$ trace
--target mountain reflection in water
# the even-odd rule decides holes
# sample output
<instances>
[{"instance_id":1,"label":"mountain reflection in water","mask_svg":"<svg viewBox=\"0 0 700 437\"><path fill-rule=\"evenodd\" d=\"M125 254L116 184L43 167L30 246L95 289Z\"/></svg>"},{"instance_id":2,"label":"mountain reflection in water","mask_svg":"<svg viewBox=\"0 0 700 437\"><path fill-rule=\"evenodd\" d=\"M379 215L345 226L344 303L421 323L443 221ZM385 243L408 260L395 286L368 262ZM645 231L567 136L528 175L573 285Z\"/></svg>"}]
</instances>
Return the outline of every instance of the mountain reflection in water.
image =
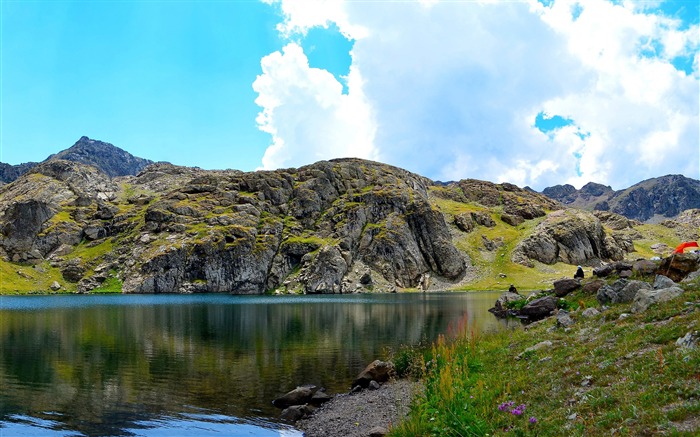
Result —
<instances>
[{"instance_id":1,"label":"mountain reflection in water","mask_svg":"<svg viewBox=\"0 0 700 437\"><path fill-rule=\"evenodd\" d=\"M278 423L279 412L270 401L300 384L317 384L331 393L348 391L351 380L373 359L385 357L387 349L431 341L466 319L480 332L504 326L487 311L501 292L369 295L299 296L290 297L209 295L4 296L0 298L0 436L17 435L301 435L291 427Z\"/></svg>"}]
</instances>

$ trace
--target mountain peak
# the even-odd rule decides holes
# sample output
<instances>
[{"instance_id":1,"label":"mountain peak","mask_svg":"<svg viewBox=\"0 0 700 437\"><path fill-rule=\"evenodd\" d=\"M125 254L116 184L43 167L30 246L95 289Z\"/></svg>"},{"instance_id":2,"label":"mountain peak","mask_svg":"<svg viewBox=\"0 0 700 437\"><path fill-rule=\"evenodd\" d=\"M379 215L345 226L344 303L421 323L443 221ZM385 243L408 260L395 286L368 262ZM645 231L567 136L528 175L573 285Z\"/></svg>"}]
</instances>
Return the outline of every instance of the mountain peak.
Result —
<instances>
[{"instance_id":1,"label":"mountain peak","mask_svg":"<svg viewBox=\"0 0 700 437\"><path fill-rule=\"evenodd\" d=\"M74 145L67 149L56 154L49 156L45 161L60 159L72 161L95 166L111 177L131 175L135 175L153 162L149 160L136 157L112 144L82 136Z\"/></svg>"}]
</instances>

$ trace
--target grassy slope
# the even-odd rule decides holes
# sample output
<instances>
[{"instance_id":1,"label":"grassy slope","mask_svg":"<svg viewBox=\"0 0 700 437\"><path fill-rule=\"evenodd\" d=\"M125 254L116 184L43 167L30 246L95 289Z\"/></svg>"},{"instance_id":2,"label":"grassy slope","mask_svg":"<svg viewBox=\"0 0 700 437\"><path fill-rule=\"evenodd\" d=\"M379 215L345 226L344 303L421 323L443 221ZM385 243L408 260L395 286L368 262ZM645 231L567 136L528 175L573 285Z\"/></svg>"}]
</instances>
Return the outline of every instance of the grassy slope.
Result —
<instances>
[{"instance_id":1,"label":"grassy slope","mask_svg":"<svg viewBox=\"0 0 700 437\"><path fill-rule=\"evenodd\" d=\"M549 289L554 280L564 277L571 277L575 271L575 267L562 263L547 265L536 262L535 268L530 268L511 262L511 254L517 243L532 233L534 229L544 218L529 220L516 227L506 224L500 220L500 211L496 208L489 209L475 203L465 203L433 197L432 200L436 207L445 214L447 223L452 223L456 214L480 211L489 212L496 225L492 228L478 226L471 232L465 233L453 228L453 240L457 248L467 253L478 272L478 279L465 285L459 287L460 290L492 290L507 289L512 283L521 291ZM483 237L493 240L502 239L504 244L496 250L491 252L483 249Z\"/></svg>"},{"instance_id":2,"label":"grassy slope","mask_svg":"<svg viewBox=\"0 0 700 437\"><path fill-rule=\"evenodd\" d=\"M700 349L679 348L675 342L687 333L700 330L700 282L685 286L686 293L673 301L653 306L645 313L620 317L629 312L630 304L615 305L592 319L582 318L580 309L572 314L576 323L569 329L557 328L553 317L526 329L517 329L481 337L464 334L455 341L443 340L428 350L403 352L395 357L402 363L412 362L414 369L425 369L426 395L417 402L408 421L392 430L391 436L542 435L698 435L700 427ZM593 296L574 295L566 298L574 305L597 306ZM522 354L527 348L544 341L552 341L552 346ZM520 405L525 405L521 415L510 413Z\"/></svg>"}]
</instances>

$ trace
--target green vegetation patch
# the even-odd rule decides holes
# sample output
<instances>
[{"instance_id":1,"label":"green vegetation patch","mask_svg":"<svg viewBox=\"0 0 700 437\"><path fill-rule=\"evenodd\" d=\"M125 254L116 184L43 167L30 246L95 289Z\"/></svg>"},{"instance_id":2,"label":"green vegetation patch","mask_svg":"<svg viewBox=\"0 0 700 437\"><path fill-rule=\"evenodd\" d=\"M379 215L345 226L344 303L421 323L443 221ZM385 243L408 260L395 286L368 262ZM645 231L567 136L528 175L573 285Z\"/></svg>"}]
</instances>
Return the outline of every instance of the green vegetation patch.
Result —
<instances>
[{"instance_id":1,"label":"green vegetation patch","mask_svg":"<svg viewBox=\"0 0 700 437\"><path fill-rule=\"evenodd\" d=\"M463 326L441 338L431 346L398 351L393 356L401 372L424 378L425 394L415 401L409 419L391 430L389 436L472 436L499 435L548 436L571 435L697 435L700 412L697 401L700 397L700 348L682 348L675 343L677 339L697 329L700 311L700 283L688 285L683 296L652 308L645 313L630 315L630 304L618 305L590 319L581 316L581 308L596 304L593 296L575 295L567 298L568 306L580 308L570 314L576 323L566 330L556 326L556 320L551 318L525 329L504 330L498 333L482 335L469 331L465 320Z\"/></svg>"},{"instance_id":2,"label":"green vegetation patch","mask_svg":"<svg viewBox=\"0 0 700 437\"><path fill-rule=\"evenodd\" d=\"M47 262L36 265L17 264L0 259L0 294L17 294L40 293L49 293L53 292L50 287L54 282L58 282L62 288L56 292L71 292L75 290L75 285L64 281L59 269L53 267Z\"/></svg>"}]
</instances>

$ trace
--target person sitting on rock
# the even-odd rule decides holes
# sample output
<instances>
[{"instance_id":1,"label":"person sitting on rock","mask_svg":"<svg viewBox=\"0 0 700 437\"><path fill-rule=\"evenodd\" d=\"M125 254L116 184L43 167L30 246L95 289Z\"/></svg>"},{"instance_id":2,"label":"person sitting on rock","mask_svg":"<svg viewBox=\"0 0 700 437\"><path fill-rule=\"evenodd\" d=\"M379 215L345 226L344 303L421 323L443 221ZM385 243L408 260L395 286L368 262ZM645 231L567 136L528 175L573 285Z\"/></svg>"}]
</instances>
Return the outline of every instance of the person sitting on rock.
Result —
<instances>
[{"instance_id":1,"label":"person sitting on rock","mask_svg":"<svg viewBox=\"0 0 700 437\"><path fill-rule=\"evenodd\" d=\"M584 277L584 272L581 266L578 266L577 269L576 273L574 275L574 279L583 279Z\"/></svg>"},{"instance_id":2,"label":"person sitting on rock","mask_svg":"<svg viewBox=\"0 0 700 437\"><path fill-rule=\"evenodd\" d=\"M509 292L513 293L518 294L516 287L512 284L510 284L510 286L508 290Z\"/></svg>"}]
</instances>

